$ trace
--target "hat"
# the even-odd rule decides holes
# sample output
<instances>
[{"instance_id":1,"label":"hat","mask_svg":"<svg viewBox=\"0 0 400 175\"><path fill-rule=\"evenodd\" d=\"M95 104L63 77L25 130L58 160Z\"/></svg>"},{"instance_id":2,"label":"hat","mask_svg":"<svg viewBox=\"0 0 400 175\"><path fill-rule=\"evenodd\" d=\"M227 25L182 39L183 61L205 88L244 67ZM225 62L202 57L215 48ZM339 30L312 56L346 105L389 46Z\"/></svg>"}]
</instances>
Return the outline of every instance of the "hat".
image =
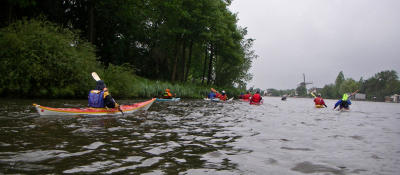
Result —
<instances>
[{"instance_id":1,"label":"hat","mask_svg":"<svg viewBox=\"0 0 400 175\"><path fill-rule=\"evenodd\" d=\"M103 90L106 86L103 80L100 80L96 82L96 90Z\"/></svg>"},{"instance_id":2,"label":"hat","mask_svg":"<svg viewBox=\"0 0 400 175\"><path fill-rule=\"evenodd\" d=\"M225 92L223 89L222 91L223 95Z\"/></svg>"}]
</instances>

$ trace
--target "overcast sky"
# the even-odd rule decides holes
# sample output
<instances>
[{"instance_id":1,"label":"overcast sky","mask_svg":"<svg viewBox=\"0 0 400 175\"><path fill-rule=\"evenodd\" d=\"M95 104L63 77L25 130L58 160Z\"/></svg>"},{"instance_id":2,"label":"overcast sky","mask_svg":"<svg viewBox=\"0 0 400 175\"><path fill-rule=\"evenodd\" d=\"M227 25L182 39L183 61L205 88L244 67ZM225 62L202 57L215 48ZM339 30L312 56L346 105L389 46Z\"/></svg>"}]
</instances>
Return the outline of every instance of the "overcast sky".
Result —
<instances>
[{"instance_id":1,"label":"overcast sky","mask_svg":"<svg viewBox=\"0 0 400 175\"><path fill-rule=\"evenodd\" d=\"M239 26L248 28L248 37L256 39L253 48L260 57L254 61L250 71L254 76L253 80L247 85L264 89L268 88L285 89L296 88L303 78L301 74L305 73L307 81L313 82L309 87L322 87L326 84L334 83L339 72L343 71L346 78L352 78L357 81L362 77L366 79L383 70L394 70L400 74L400 0L234 0L229 8L233 13L238 13Z\"/></svg>"}]
</instances>

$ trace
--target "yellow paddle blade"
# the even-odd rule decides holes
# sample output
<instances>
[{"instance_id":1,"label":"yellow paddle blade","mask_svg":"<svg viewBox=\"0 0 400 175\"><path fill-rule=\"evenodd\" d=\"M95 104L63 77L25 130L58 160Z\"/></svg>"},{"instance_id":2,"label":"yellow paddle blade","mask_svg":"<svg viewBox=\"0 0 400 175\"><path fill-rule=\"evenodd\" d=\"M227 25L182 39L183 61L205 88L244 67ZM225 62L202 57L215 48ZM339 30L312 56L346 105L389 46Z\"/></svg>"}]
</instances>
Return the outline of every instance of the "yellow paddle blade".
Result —
<instances>
[{"instance_id":1,"label":"yellow paddle blade","mask_svg":"<svg viewBox=\"0 0 400 175\"><path fill-rule=\"evenodd\" d=\"M92 72L92 74L91 74L93 78L97 81L102 80L100 78L96 72Z\"/></svg>"}]
</instances>

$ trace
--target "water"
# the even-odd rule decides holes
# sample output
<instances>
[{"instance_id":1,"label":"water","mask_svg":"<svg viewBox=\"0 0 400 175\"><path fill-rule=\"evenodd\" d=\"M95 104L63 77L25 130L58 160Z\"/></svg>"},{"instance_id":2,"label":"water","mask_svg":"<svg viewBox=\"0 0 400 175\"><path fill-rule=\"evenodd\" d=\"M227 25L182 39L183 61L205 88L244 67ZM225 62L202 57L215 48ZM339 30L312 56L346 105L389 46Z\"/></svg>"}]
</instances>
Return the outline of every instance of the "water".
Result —
<instances>
[{"instance_id":1,"label":"water","mask_svg":"<svg viewBox=\"0 0 400 175\"><path fill-rule=\"evenodd\" d=\"M65 116L39 116L31 105L33 100L0 100L0 173L43 174L49 173L66 174L197 174L337 174L400 174L400 104L365 102L353 101L350 112L338 112L331 109L335 101L326 100L329 109L314 109L312 99L300 99L290 98L286 101L282 101L278 98L266 97L263 106L251 106L244 102L218 103L199 100L183 100L179 102L157 102L147 111L124 117L103 116L99 117ZM86 105L86 100L43 100L34 102L43 105L58 107L77 107ZM132 103L136 101L121 101L120 103Z\"/></svg>"}]
</instances>

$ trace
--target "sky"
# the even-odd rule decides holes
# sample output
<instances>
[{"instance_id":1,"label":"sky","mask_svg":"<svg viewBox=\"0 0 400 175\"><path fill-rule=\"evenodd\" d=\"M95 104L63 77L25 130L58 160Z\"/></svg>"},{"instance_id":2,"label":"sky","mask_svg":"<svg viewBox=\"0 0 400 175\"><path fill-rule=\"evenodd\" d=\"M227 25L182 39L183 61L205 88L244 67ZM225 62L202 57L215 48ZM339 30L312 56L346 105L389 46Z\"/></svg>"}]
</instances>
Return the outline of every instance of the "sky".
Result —
<instances>
[{"instance_id":1,"label":"sky","mask_svg":"<svg viewBox=\"0 0 400 175\"><path fill-rule=\"evenodd\" d=\"M306 88L319 87L333 83L341 70L346 78L352 78L357 81L362 77L365 80L384 70L395 70L400 75L400 0L233 0L229 8L233 13L237 13L238 25L247 28L248 32L247 38L255 39L253 48L259 57L253 63L250 72L254 75L253 80L248 83L248 87L252 87L264 89L270 88L281 89L294 89L303 79L304 72L307 82L313 82Z\"/></svg>"}]
</instances>

